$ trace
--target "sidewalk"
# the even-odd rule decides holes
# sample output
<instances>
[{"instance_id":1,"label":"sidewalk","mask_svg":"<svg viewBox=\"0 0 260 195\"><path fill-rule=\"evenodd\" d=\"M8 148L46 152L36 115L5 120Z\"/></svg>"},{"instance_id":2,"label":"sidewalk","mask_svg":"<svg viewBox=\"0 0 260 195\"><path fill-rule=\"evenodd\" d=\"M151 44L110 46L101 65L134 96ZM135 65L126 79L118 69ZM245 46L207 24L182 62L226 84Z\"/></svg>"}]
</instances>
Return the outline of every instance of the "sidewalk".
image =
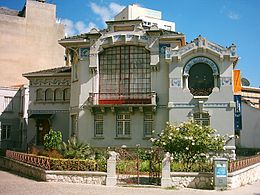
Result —
<instances>
[{"instance_id":1,"label":"sidewalk","mask_svg":"<svg viewBox=\"0 0 260 195\"><path fill-rule=\"evenodd\" d=\"M260 181L251 185L247 185L236 189L225 191L204 190L186 189L166 189L147 187L148 188L130 187L110 187L94 185L78 184L57 183L39 182L18 176L8 172L0 170L0 195L25 195L23 194L30 195L38 194L63 195L81 194L92 195L154 195L186 195L193 194L197 195L218 194L251 195L260 195Z\"/></svg>"}]
</instances>

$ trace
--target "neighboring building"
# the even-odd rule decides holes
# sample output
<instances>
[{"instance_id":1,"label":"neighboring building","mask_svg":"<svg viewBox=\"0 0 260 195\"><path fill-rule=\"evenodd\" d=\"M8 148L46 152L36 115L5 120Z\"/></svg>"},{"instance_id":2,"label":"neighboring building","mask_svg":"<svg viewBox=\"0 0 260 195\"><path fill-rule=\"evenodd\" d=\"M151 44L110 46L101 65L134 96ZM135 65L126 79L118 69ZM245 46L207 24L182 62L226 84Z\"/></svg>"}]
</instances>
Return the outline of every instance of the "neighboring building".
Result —
<instances>
[{"instance_id":1,"label":"neighboring building","mask_svg":"<svg viewBox=\"0 0 260 195\"><path fill-rule=\"evenodd\" d=\"M0 148L14 148L18 150L23 150L26 148L27 124L27 118L28 102L29 96L28 87L24 86L19 87L12 87L7 88L1 87L0 90L0 123L1 121L0 130Z\"/></svg>"},{"instance_id":2,"label":"neighboring building","mask_svg":"<svg viewBox=\"0 0 260 195\"><path fill-rule=\"evenodd\" d=\"M242 86L242 93L241 91L242 100L246 102L252 106L253 107L260 109L260 88L246 86Z\"/></svg>"},{"instance_id":3,"label":"neighboring building","mask_svg":"<svg viewBox=\"0 0 260 195\"><path fill-rule=\"evenodd\" d=\"M237 145L242 148L260 148L260 141L259 143L260 135L260 88L246 86L242 86L241 96L242 102L241 110L242 124L242 128L238 133L239 137Z\"/></svg>"},{"instance_id":4,"label":"neighboring building","mask_svg":"<svg viewBox=\"0 0 260 195\"><path fill-rule=\"evenodd\" d=\"M143 8L135 4L131 5L129 5L125 8L118 14L115 16L115 20L117 21L124 20L143 20L143 26L145 26L150 27L155 25L160 29L168 30L171 31L175 31L175 23L173 22L162 20L162 13L159 11ZM119 27L122 28L124 28L124 26Z\"/></svg>"},{"instance_id":5,"label":"neighboring building","mask_svg":"<svg viewBox=\"0 0 260 195\"><path fill-rule=\"evenodd\" d=\"M63 136L63 140L67 140L70 136L69 131L69 120L70 116L69 109L70 98L71 72L71 67L61 67L34 72L28 73L22 75L29 79L30 83L29 87L30 91L28 114L27 141L28 145L34 144L39 145L43 145L44 135L49 132L50 129L57 130L61 131ZM73 94L73 98L76 94Z\"/></svg>"},{"instance_id":6,"label":"neighboring building","mask_svg":"<svg viewBox=\"0 0 260 195\"><path fill-rule=\"evenodd\" d=\"M38 70L64 65L64 49L58 44L58 40L64 37L64 25L56 23L56 6L39 0L26 0L26 3L22 11L16 11L1 7L0 11L0 69L1 75L0 86L5 86L7 87L19 84L24 84L28 82L22 75L23 73Z\"/></svg>"},{"instance_id":7,"label":"neighboring building","mask_svg":"<svg viewBox=\"0 0 260 195\"><path fill-rule=\"evenodd\" d=\"M31 71L40 70L52 67L64 65L64 49L58 44L58 40L64 37L64 26L56 22L56 6L48 3L44 3L44 0L26 0L25 6L21 11L11 10L0 6L0 69L1 75L0 86L0 107L1 117L0 115L1 127L0 131L1 133L1 148L14 148L18 150L25 150L27 147L27 131L28 117L27 113L28 109L29 92L27 87L22 84L28 83L28 80L21 76L23 73Z\"/></svg>"}]
</instances>

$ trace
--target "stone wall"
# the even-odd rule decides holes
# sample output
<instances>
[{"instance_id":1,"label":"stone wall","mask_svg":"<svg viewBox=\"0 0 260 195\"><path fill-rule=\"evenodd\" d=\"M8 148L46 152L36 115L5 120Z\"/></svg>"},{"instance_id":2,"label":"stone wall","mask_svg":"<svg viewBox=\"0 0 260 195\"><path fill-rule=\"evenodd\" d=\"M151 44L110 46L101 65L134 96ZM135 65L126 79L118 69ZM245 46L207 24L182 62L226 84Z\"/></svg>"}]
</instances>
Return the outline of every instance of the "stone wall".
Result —
<instances>
[{"instance_id":1,"label":"stone wall","mask_svg":"<svg viewBox=\"0 0 260 195\"><path fill-rule=\"evenodd\" d=\"M60 182L73 183L92 184L105 185L106 177L107 174L104 172L95 172L77 171L45 171L46 176L45 181L50 182Z\"/></svg>"},{"instance_id":2,"label":"stone wall","mask_svg":"<svg viewBox=\"0 0 260 195\"><path fill-rule=\"evenodd\" d=\"M106 179L107 173L103 172L99 172L77 171L58 171L44 170L40 168L20 162L8 158L2 157L0 157L0 167L20 173L24 175L29 176L41 181L54 182L62 182L73 183L92 184L103 185L106 183Z\"/></svg>"},{"instance_id":3,"label":"stone wall","mask_svg":"<svg viewBox=\"0 0 260 195\"><path fill-rule=\"evenodd\" d=\"M246 185L247 184L251 184L255 182L260 181L260 163L256 163L258 164L255 164L245 168L239 170L228 174L228 188L232 188L231 189Z\"/></svg>"},{"instance_id":4,"label":"stone wall","mask_svg":"<svg viewBox=\"0 0 260 195\"><path fill-rule=\"evenodd\" d=\"M2 157L0 157L0 167L5 169L14 171L23 175L25 175L33 178L39 180L44 181L45 179L45 172L44 170L34 166L13 160L8 158Z\"/></svg>"},{"instance_id":5,"label":"stone wall","mask_svg":"<svg viewBox=\"0 0 260 195\"><path fill-rule=\"evenodd\" d=\"M183 188L184 187L188 188L205 189L212 189L213 187L213 174L211 173L205 173L189 172L191 173L185 172L173 172L175 173L171 173L171 185L177 187Z\"/></svg>"}]
</instances>

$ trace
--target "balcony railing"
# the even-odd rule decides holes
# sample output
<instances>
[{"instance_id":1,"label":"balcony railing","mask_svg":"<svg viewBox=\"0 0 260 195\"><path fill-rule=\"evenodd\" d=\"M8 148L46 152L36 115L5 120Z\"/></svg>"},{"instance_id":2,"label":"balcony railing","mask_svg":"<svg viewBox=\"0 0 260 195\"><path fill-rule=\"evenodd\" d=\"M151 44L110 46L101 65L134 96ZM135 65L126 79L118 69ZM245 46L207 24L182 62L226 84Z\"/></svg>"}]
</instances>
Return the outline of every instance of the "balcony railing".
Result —
<instances>
[{"instance_id":1,"label":"balcony railing","mask_svg":"<svg viewBox=\"0 0 260 195\"><path fill-rule=\"evenodd\" d=\"M154 92L147 92L145 93L91 93L89 94L88 103L90 105L96 105L115 104L147 104L156 105L156 93Z\"/></svg>"}]
</instances>

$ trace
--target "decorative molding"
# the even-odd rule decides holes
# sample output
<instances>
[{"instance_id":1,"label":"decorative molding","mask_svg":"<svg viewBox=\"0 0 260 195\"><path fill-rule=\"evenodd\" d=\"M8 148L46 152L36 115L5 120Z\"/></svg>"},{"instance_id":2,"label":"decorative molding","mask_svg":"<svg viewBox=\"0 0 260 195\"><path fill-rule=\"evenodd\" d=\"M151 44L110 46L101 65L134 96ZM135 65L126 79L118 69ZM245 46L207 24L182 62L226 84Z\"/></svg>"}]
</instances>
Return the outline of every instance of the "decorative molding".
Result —
<instances>
[{"instance_id":1,"label":"decorative molding","mask_svg":"<svg viewBox=\"0 0 260 195\"><path fill-rule=\"evenodd\" d=\"M170 78L170 87L174 87L181 88L181 78Z\"/></svg>"},{"instance_id":2,"label":"decorative molding","mask_svg":"<svg viewBox=\"0 0 260 195\"><path fill-rule=\"evenodd\" d=\"M195 108L196 106L196 104L182 103L177 103L169 102L168 104L168 108ZM227 108L229 105L229 103L204 103L203 106L203 108Z\"/></svg>"},{"instance_id":3,"label":"decorative molding","mask_svg":"<svg viewBox=\"0 0 260 195\"><path fill-rule=\"evenodd\" d=\"M221 84L221 86L231 86L232 84L232 77L222 77L220 78Z\"/></svg>"},{"instance_id":4,"label":"decorative molding","mask_svg":"<svg viewBox=\"0 0 260 195\"><path fill-rule=\"evenodd\" d=\"M33 86L51 86L49 87L56 86L70 86L71 84L71 79L69 78L57 79L57 77L55 78L51 78L53 79L47 78L36 78L30 79L30 85Z\"/></svg>"},{"instance_id":5,"label":"decorative molding","mask_svg":"<svg viewBox=\"0 0 260 195\"><path fill-rule=\"evenodd\" d=\"M171 45L170 44L160 43L159 46L159 50L160 56L165 56L166 52L166 48L170 48Z\"/></svg>"},{"instance_id":6,"label":"decorative molding","mask_svg":"<svg viewBox=\"0 0 260 195\"><path fill-rule=\"evenodd\" d=\"M67 110L28 110L28 115L35 114L48 114L63 113L68 113L71 111Z\"/></svg>"},{"instance_id":7,"label":"decorative molding","mask_svg":"<svg viewBox=\"0 0 260 195\"><path fill-rule=\"evenodd\" d=\"M81 47L83 48L79 48L79 55L81 59L85 59L89 57L90 52L90 48L88 47Z\"/></svg>"},{"instance_id":8,"label":"decorative molding","mask_svg":"<svg viewBox=\"0 0 260 195\"><path fill-rule=\"evenodd\" d=\"M151 65L151 72L156 72L160 71L160 66L158 65Z\"/></svg>"},{"instance_id":9,"label":"decorative molding","mask_svg":"<svg viewBox=\"0 0 260 195\"><path fill-rule=\"evenodd\" d=\"M183 103L177 103L169 102L168 104L168 108L194 108L195 106L195 104Z\"/></svg>"},{"instance_id":10,"label":"decorative molding","mask_svg":"<svg viewBox=\"0 0 260 195\"><path fill-rule=\"evenodd\" d=\"M186 64L184 68L184 73L182 73L186 76L190 75L189 74L189 72L192 66L198 63L203 63L208 64L211 68L213 72L213 75L219 75L218 68L218 66L210 59L205 57L199 56L201 57L196 57L192 59Z\"/></svg>"},{"instance_id":11,"label":"decorative molding","mask_svg":"<svg viewBox=\"0 0 260 195\"><path fill-rule=\"evenodd\" d=\"M229 103L205 103L203 107L206 108L227 108L229 105Z\"/></svg>"}]
</instances>

